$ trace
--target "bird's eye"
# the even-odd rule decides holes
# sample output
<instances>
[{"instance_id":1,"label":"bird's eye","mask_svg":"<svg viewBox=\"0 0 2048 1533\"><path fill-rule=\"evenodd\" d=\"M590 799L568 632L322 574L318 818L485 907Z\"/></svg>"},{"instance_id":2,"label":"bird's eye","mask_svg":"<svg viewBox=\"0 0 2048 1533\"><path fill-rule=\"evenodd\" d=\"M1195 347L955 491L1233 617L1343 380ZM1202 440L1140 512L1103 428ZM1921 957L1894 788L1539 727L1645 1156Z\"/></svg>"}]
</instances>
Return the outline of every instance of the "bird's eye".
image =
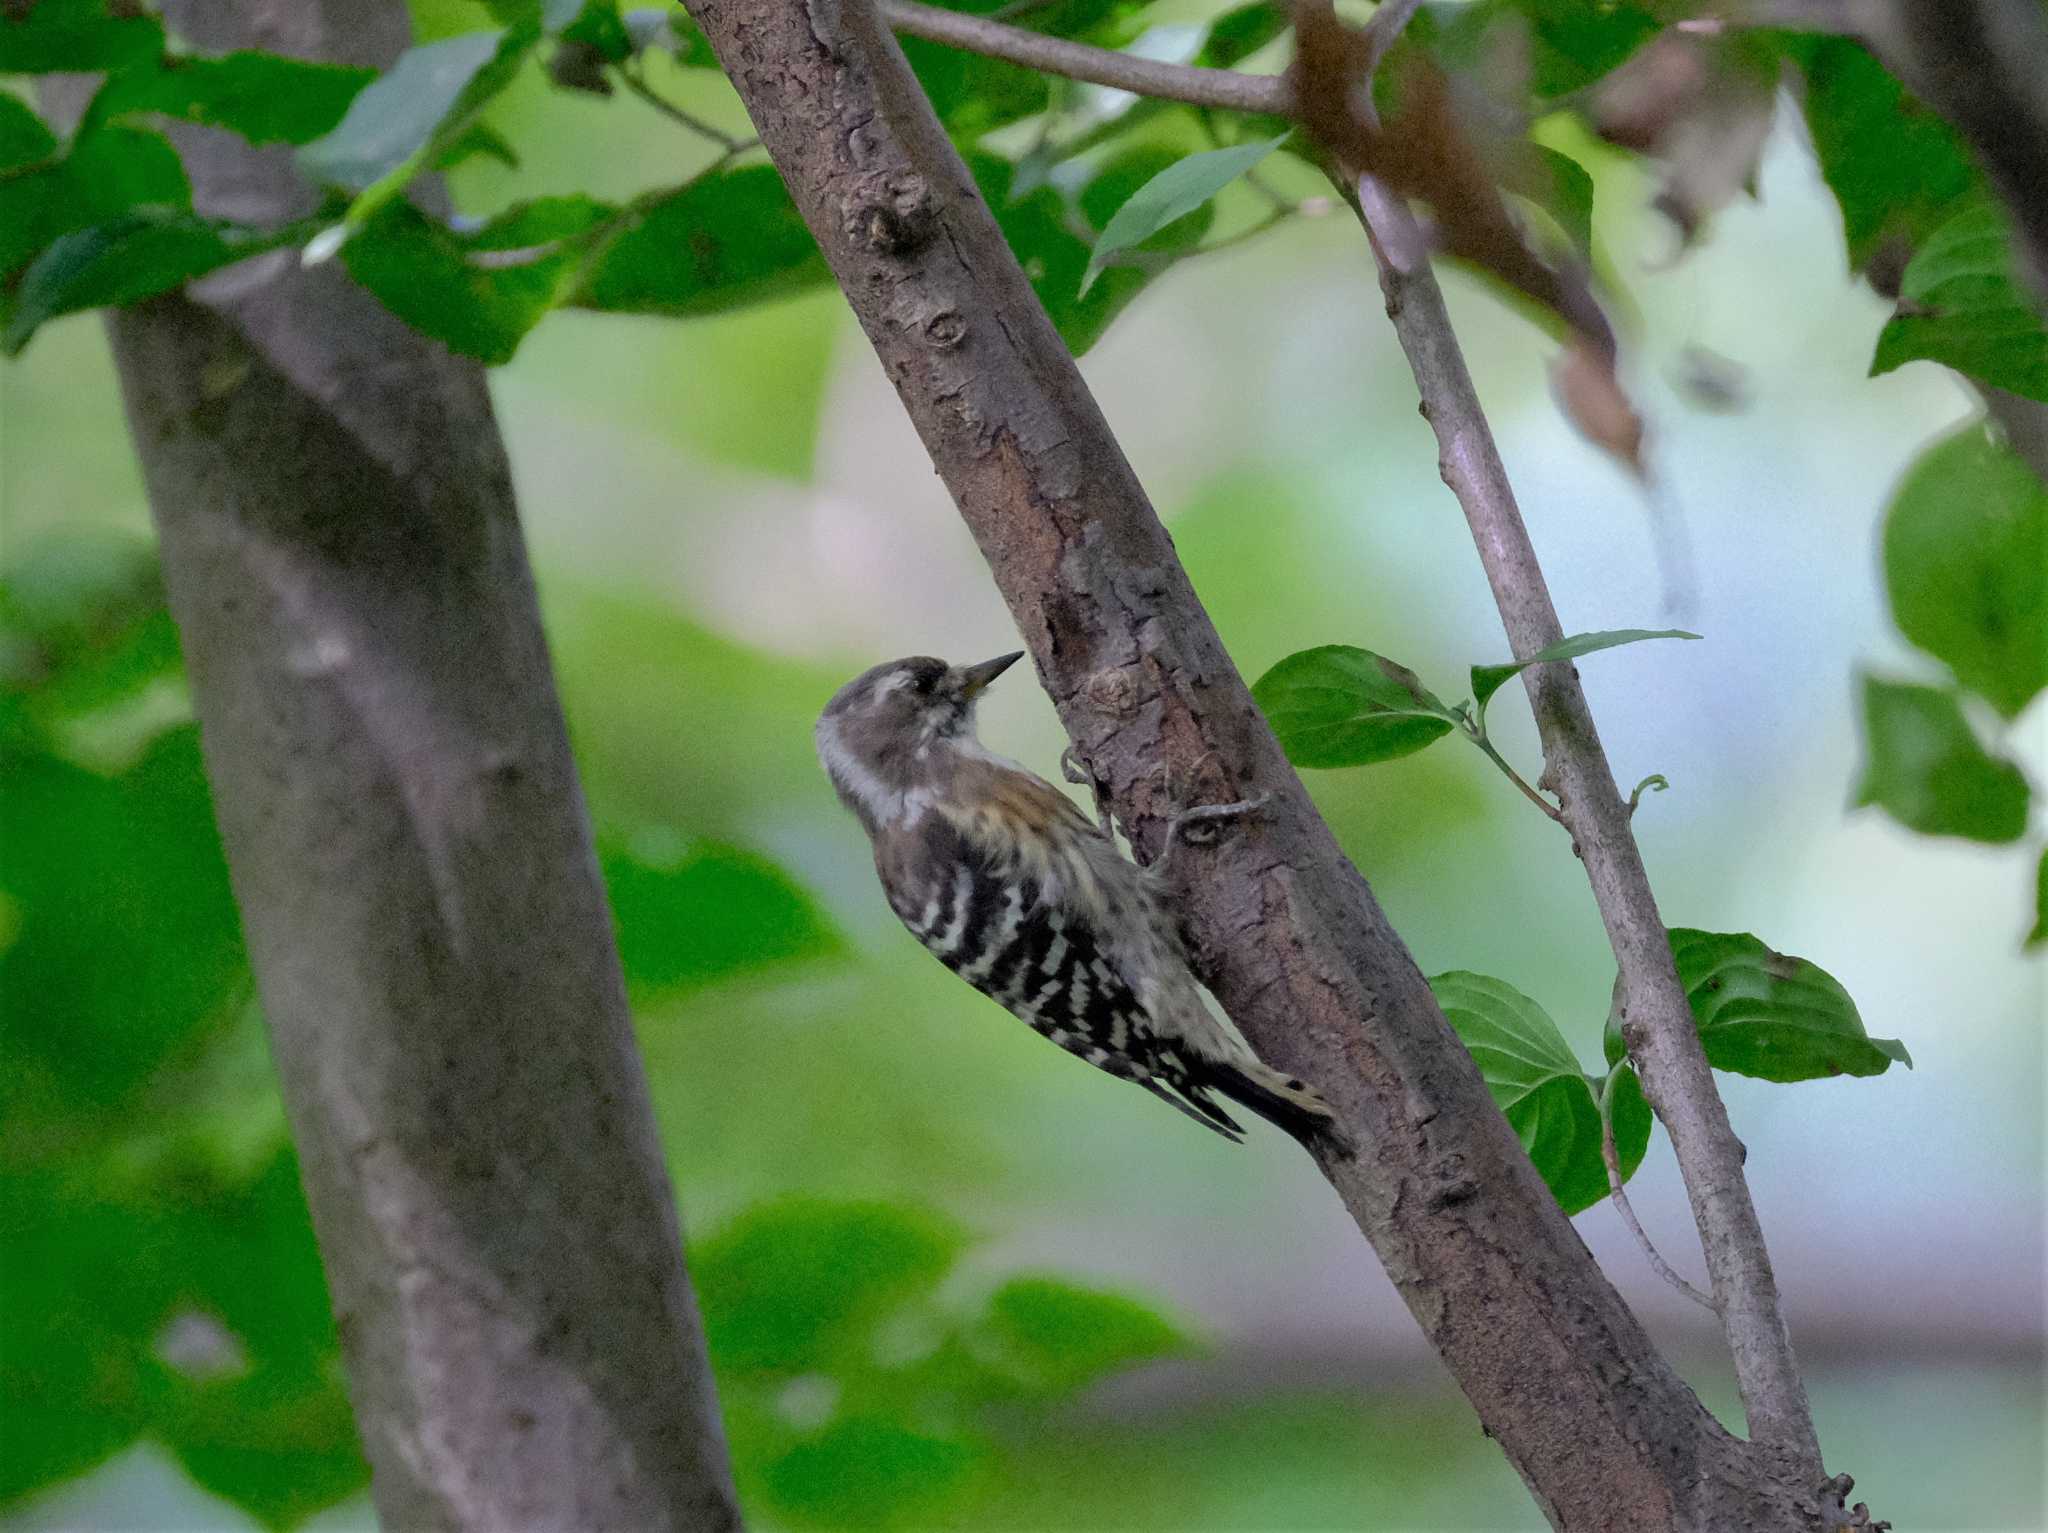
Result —
<instances>
[{"instance_id":1,"label":"bird's eye","mask_svg":"<svg viewBox=\"0 0 2048 1533\"><path fill-rule=\"evenodd\" d=\"M937 682L937 675L928 671L924 671L916 674L913 679L912 686L914 691L921 696L930 696L934 690Z\"/></svg>"}]
</instances>

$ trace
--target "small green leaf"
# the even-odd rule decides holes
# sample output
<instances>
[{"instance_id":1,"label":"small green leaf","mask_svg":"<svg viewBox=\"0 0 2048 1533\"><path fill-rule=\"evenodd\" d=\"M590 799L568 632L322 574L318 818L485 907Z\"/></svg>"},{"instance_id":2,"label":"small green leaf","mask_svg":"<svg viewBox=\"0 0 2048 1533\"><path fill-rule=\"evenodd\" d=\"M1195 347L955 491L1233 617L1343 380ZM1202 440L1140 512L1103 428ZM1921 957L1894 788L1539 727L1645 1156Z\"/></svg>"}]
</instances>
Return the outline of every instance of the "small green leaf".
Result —
<instances>
[{"instance_id":1,"label":"small green leaf","mask_svg":"<svg viewBox=\"0 0 2048 1533\"><path fill-rule=\"evenodd\" d=\"M2028 951L2048 945L2048 848L2044 848L2038 866L2036 878L2036 915L2034 924L2023 941L2023 948Z\"/></svg>"},{"instance_id":2,"label":"small green leaf","mask_svg":"<svg viewBox=\"0 0 2048 1533\"><path fill-rule=\"evenodd\" d=\"M1701 635L1679 630L1616 630L1573 635L1543 649L1526 659L1499 664L1472 666L1470 676L1475 702L1482 715L1489 700L1508 680L1534 664L1572 659L1601 650L1659 638L1699 639Z\"/></svg>"},{"instance_id":3,"label":"small green leaf","mask_svg":"<svg viewBox=\"0 0 2048 1533\"><path fill-rule=\"evenodd\" d=\"M762 1471L762 1484L774 1506L791 1519L826 1528L888 1529L932 1526L988 1458L990 1449L980 1440L955 1434L939 1435L878 1414L836 1419L768 1461Z\"/></svg>"},{"instance_id":4,"label":"small green leaf","mask_svg":"<svg viewBox=\"0 0 2048 1533\"><path fill-rule=\"evenodd\" d=\"M1860 42L1844 37L1800 39L1795 51L1807 80L1803 100L1811 138L1825 180L1840 206L1851 268L1860 271L1885 247L1899 242L1914 247L1945 221L1977 180L1970 159L1950 125L1908 98L1902 85Z\"/></svg>"},{"instance_id":5,"label":"small green leaf","mask_svg":"<svg viewBox=\"0 0 2048 1533\"><path fill-rule=\"evenodd\" d=\"M470 33L409 49L387 73L358 94L337 129L298 150L301 167L312 179L356 190L343 227L344 239L366 225L419 174L442 163L454 146L476 127L479 114L508 86L541 38L538 17L503 30Z\"/></svg>"},{"instance_id":6,"label":"small green leaf","mask_svg":"<svg viewBox=\"0 0 2048 1533\"><path fill-rule=\"evenodd\" d=\"M790 1198L753 1208L708 1239L693 1244L690 1267L701 1301L708 1344L720 1374L798 1374L827 1366L841 1348L858 1343L868 1326L905 1302L930 1293L951 1269L966 1243L957 1228L929 1214L888 1204Z\"/></svg>"},{"instance_id":7,"label":"small green leaf","mask_svg":"<svg viewBox=\"0 0 2048 1533\"><path fill-rule=\"evenodd\" d=\"M306 144L336 129L356 96L378 77L374 70L315 63L246 49L216 57L167 57L154 70L133 70L110 76L88 109L88 122L107 122L133 113L151 113L232 131L252 143Z\"/></svg>"},{"instance_id":8,"label":"small green leaf","mask_svg":"<svg viewBox=\"0 0 2048 1533\"><path fill-rule=\"evenodd\" d=\"M263 240L243 238L231 243L215 225L188 212L165 211L124 215L111 222L59 236L28 266L12 299L0 347L7 355L17 355L43 323L62 315L102 306L129 303L172 290L185 282L268 247Z\"/></svg>"},{"instance_id":9,"label":"small green leaf","mask_svg":"<svg viewBox=\"0 0 2048 1533\"><path fill-rule=\"evenodd\" d=\"M1302 767L1327 768L1356 766L1394 759L1423 749L1455 728L1455 714L1423 686L1412 671L1370 651L1349 646L1325 646L1296 653L1280 661L1255 683L1253 693L1291 761Z\"/></svg>"},{"instance_id":10,"label":"small green leaf","mask_svg":"<svg viewBox=\"0 0 2048 1533\"><path fill-rule=\"evenodd\" d=\"M1859 805L1877 804L1907 828L1929 835L1949 835L1990 843L2011 842L2025 833L2029 795L2027 780L2015 764L1986 752L1967 723L1953 691L1922 685L1892 682L1866 674L1862 691L1866 764L1855 802Z\"/></svg>"},{"instance_id":11,"label":"small green leaf","mask_svg":"<svg viewBox=\"0 0 2048 1533\"><path fill-rule=\"evenodd\" d=\"M137 208L189 209L190 190L177 152L161 134L115 125L81 131L64 157L0 178L0 278L20 270L52 242L66 234L119 218Z\"/></svg>"},{"instance_id":12,"label":"small green leaf","mask_svg":"<svg viewBox=\"0 0 2048 1533\"><path fill-rule=\"evenodd\" d=\"M827 268L779 175L771 166L753 165L698 179L643 206L636 218L599 249L571 302L592 309L685 317L722 312L804 291L827 279Z\"/></svg>"},{"instance_id":13,"label":"small green leaf","mask_svg":"<svg viewBox=\"0 0 2048 1533\"><path fill-rule=\"evenodd\" d=\"M1894 1061L1912 1067L1909 1052L1898 1039L1870 1039L1853 1000L1836 980L1811 961L1774 952L1755 936L1673 928L1669 934L1681 984L1685 988L1709 1063L1716 1068L1775 1082L1795 1082L1843 1075L1870 1076L1883 1073Z\"/></svg>"},{"instance_id":14,"label":"small green leaf","mask_svg":"<svg viewBox=\"0 0 2048 1533\"><path fill-rule=\"evenodd\" d=\"M1513 175L1503 183L1506 189L1527 198L1556 221L1576 251L1583 255L1591 248L1595 182L1578 160L1546 145L1530 143L1523 147L1534 152L1511 162Z\"/></svg>"},{"instance_id":15,"label":"small green leaf","mask_svg":"<svg viewBox=\"0 0 2048 1533\"><path fill-rule=\"evenodd\" d=\"M1536 1168L1568 1214L1578 1213L1608 1195L1599 1105L1594 1086L1551 1019L1538 1003L1500 980L1470 972L1454 971L1432 977L1429 982L1453 1029L1474 1058L1495 1101L1515 1129ZM1625 1095L1616 1097L1616 1144L1625 1178L1639 1165L1648 1142L1647 1107L1638 1114L1639 1090L1632 1103Z\"/></svg>"},{"instance_id":16,"label":"small green leaf","mask_svg":"<svg viewBox=\"0 0 2048 1533\"><path fill-rule=\"evenodd\" d=\"M33 0L33 4L0 4L0 73L92 72L130 67L161 55L165 40L162 25L154 17L138 14L140 7L101 0Z\"/></svg>"},{"instance_id":17,"label":"small green leaf","mask_svg":"<svg viewBox=\"0 0 2048 1533\"><path fill-rule=\"evenodd\" d=\"M2048 402L2048 331L2036 296L2016 277L2007 218L1996 205L1981 202L1965 208L1930 234L1904 270L1897 313L1880 333L1869 372L1875 377L1911 361L1924 359L1947 365L1985 384Z\"/></svg>"},{"instance_id":18,"label":"small green leaf","mask_svg":"<svg viewBox=\"0 0 2048 1533\"><path fill-rule=\"evenodd\" d=\"M1885 517L1882 554L1894 620L1908 639L1947 664L1963 685L1983 697L2008 719L2016 717L2048 683L2048 490L2023 461L1979 423L1966 427L1928 450L1909 470Z\"/></svg>"},{"instance_id":19,"label":"small green leaf","mask_svg":"<svg viewBox=\"0 0 2048 1533\"><path fill-rule=\"evenodd\" d=\"M0 92L0 171L10 170L55 155L57 139L31 107L11 94Z\"/></svg>"},{"instance_id":20,"label":"small green leaf","mask_svg":"<svg viewBox=\"0 0 2048 1533\"><path fill-rule=\"evenodd\" d=\"M639 1000L668 995L784 961L827 957L842 951L842 940L813 900L773 863L743 850L715 843L676 841L672 847L645 833L626 846L603 850L601 862L618 928L621 957L628 984Z\"/></svg>"},{"instance_id":21,"label":"small green leaf","mask_svg":"<svg viewBox=\"0 0 2048 1533\"><path fill-rule=\"evenodd\" d=\"M1080 1287L1058 1279L1022 1277L1006 1281L990 1298L986 1326L1003 1365L1036 1393L1055 1396L1070 1394L1110 1374L1139 1363L1188 1354L1191 1345L1177 1329L1148 1306L1118 1294Z\"/></svg>"},{"instance_id":22,"label":"small green leaf","mask_svg":"<svg viewBox=\"0 0 2048 1533\"><path fill-rule=\"evenodd\" d=\"M1139 143L1110 155L1079 191L1078 200L1083 216L1096 228L1114 221L1117 212L1165 170L1182 161L1182 155L1162 145ZM1136 250L1166 254L1183 254L1198 245L1214 222L1214 208L1205 202L1188 215L1173 221L1135 245Z\"/></svg>"},{"instance_id":23,"label":"small green leaf","mask_svg":"<svg viewBox=\"0 0 2048 1533\"><path fill-rule=\"evenodd\" d=\"M1234 180L1251 170L1284 141L1285 135L1264 141L1236 145L1186 156L1155 175L1116 211L1097 239L1081 286L1084 295L1111 256L1140 244L1176 220L1194 212Z\"/></svg>"},{"instance_id":24,"label":"small green leaf","mask_svg":"<svg viewBox=\"0 0 2048 1533\"><path fill-rule=\"evenodd\" d=\"M455 113L465 94L500 53L510 32L484 29L409 48L388 71L354 97L342 121L330 132L300 149L300 164L317 181L363 191L418 154Z\"/></svg>"},{"instance_id":25,"label":"small green leaf","mask_svg":"<svg viewBox=\"0 0 2048 1533\"><path fill-rule=\"evenodd\" d=\"M408 324L459 352L496 366L510 360L522 338L565 294L588 255L586 236L611 218L614 210L587 197L548 198L514 207L473 233L458 236L402 198L388 203L341 250L351 275Z\"/></svg>"},{"instance_id":26,"label":"small green leaf","mask_svg":"<svg viewBox=\"0 0 2048 1533\"><path fill-rule=\"evenodd\" d=\"M1027 170L991 154L969 154L966 159L977 185L1070 353L1080 357L1104 334L1111 323L1152 280L1155 271L1126 265L1109 268L1084 295L1080 283L1090 257L1090 247L1074 232L1075 217L1059 192L1046 183L1030 184Z\"/></svg>"},{"instance_id":27,"label":"small green leaf","mask_svg":"<svg viewBox=\"0 0 2048 1533\"><path fill-rule=\"evenodd\" d=\"M1253 0L1223 13L1212 22L1202 47L1193 62L1208 68L1233 68L1246 57L1258 52L1286 31L1292 20L1287 7L1264 0Z\"/></svg>"}]
</instances>

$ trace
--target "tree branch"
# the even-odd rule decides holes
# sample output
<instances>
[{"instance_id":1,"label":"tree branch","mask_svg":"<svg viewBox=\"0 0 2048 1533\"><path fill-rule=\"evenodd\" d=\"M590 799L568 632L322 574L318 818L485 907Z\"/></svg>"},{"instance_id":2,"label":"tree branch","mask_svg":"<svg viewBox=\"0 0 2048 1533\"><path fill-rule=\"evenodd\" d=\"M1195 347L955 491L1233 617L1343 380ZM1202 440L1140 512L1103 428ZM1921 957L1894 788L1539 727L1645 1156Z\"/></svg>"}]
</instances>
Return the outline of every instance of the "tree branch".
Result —
<instances>
[{"instance_id":1,"label":"tree branch","mask_svg":"<svg viewBox=\"0 0 2048 1533\"><path fill-rule=\"evenodd\" d=\"M1630 824L1630 812L1615 783L1573 666L1564 661L1531 666L1522 675L1546 754L1543 784L1553 791L1587 873L1620 971L1622 1031L1652 1106L1671 1136L1700 1233L1753 1438L1786 1446L1818 1477L1821 1457L1761 1229L1742 1171L1744 1154L1715 1087ZM1532 655L1565 637L1429 262L1400 263L1388 253L1425 249L1405 202L1363 176L1354 202L1374 250L1389 314L1417 381L1422 410L1438 438L1441 475L1463 508L1515 656Z\"/></svg>"},{"instance_id":2,"label":"tree branch","mask_svg":"<svg viewBox=\"0 0 2048 1533\"><path fill-rule=\"evenodd\" d=\"M673 1199L633 1038L591 834L553 683L505 459L481 369L412 332L330 263L311 269L280 251L108 319L203 735L208 775L321 1251L381 1524L391 1529L737 1529L739 1516ZM339 63L388 66L408 41L401 0L171 0L165 20L206 52L248 47ZM283 156L218 132L178 130L199 210L270 224L305 212L313 200Z\"/></svg>"},{"instance_id":3,"label":"tree branch","mask_svg":"<svg viewBox=\"0 0 2048 1533\"><path fill-rule=\"evenodd\" d=\"M896 31L1063 77L1129 91L1135 94L1210 108L1277 115L1291 111L1292 97L1286 78L1166 63L1040 34L994 20L906 0L879 0L878 9L889 26Z\"/></svg>"},{"instance_id":4,"label":"tree branch","mask_svg":"<svg viewBox=\"0 0 2048 1533\"><path fill-rule=\"evenodd\" d=\"M1171 815L1192 805L1269 797L1256 819L1178 858L1178 890L1204 976L1262 1055L1327 1092L1360 1156L1322 1167L1435 1346L1552 1521L1578 1529L1824 1527L1818 1477L1798 1455L1726 1435L1655 1351L1545 1189L1365 883L1335 844L1233 667L1123 454L892 39L865 0L693 0L690 10L716 51L991 567L1089 778L1100 785L1141 848L1156 853Z\"/></svg>"}]
</instances>

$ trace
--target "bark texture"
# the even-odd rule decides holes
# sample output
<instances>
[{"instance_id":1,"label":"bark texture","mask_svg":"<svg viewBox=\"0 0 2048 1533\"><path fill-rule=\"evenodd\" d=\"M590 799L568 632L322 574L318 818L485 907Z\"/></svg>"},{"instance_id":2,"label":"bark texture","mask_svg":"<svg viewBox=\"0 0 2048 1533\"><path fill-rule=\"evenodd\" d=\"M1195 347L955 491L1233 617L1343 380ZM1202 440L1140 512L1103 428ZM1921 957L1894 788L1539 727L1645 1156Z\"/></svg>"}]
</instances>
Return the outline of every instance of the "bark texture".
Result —
<instances>
[{"instance_id":1,"label":"bark texture","mask_svg":"<svg viewBox=\"0 0 2048 1533\"><path fill-rule=\"evenodd\" d=\"M290 251L232 268L193 291L112 315L111 334L188 664L217 811L333 1299L379 1515L388 1529L730 1529L740 1524L673 1201L633 1038L591 835L551 676L507 466L480 369L410 332L331 264L306 271ZM177 32L209 51L245 46L350 63L387 65L406 44L409 20L400 0L188 0L165 7ZM196 133L182 142L201 211L267 224L307 210L288 155Z\"/></svg>"},{"instance_id":2,"label":"bark texture","mask_svg":"<svg viewBox=\"0 0 2048 1533\"><path fill-rule=\"evenodd\" d=\"M1323 1166L1425 1331L1553 1523L1576 1529L1824 1527L1814 1486L1794 1467L1725 1433L1654 1350L1540 1181L1363 880L1334 843L1232 665L1119 447L878 16L861 0L692 0L690 11L711 40L990 565L1076 747L1140 848L1154 852L1175 809L1271 794L1266 809L1210 846L1177 852L1174 866L1205 977L1264 1058L1323 1089L1362 1148L1358 1159Z\"/></svg>"}]
</instances>

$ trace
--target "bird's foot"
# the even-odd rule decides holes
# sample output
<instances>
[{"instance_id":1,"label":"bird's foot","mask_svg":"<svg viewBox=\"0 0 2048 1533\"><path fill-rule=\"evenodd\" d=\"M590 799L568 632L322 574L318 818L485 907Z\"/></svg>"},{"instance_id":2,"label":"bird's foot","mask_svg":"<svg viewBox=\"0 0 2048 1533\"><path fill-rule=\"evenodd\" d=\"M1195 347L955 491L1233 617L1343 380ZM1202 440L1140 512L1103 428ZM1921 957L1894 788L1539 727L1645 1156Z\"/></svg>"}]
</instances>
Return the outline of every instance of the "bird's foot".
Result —
<instances>
[{"instance_id":1,"label":"bird's foot","mask_svg":"<svg viewBox=\"0 0 2048 1533\"><path fill-rule=\"evenodd\" d=\"M1100 779L1080 759L1073 745L1069 744L1063 751L1060 758L1062 773L1067 782L1089 787L1093 799L1098 826L1105 837L1113 842L1115 838L1114 824L1108 798Z\"/></svg>"}]
</instances>

